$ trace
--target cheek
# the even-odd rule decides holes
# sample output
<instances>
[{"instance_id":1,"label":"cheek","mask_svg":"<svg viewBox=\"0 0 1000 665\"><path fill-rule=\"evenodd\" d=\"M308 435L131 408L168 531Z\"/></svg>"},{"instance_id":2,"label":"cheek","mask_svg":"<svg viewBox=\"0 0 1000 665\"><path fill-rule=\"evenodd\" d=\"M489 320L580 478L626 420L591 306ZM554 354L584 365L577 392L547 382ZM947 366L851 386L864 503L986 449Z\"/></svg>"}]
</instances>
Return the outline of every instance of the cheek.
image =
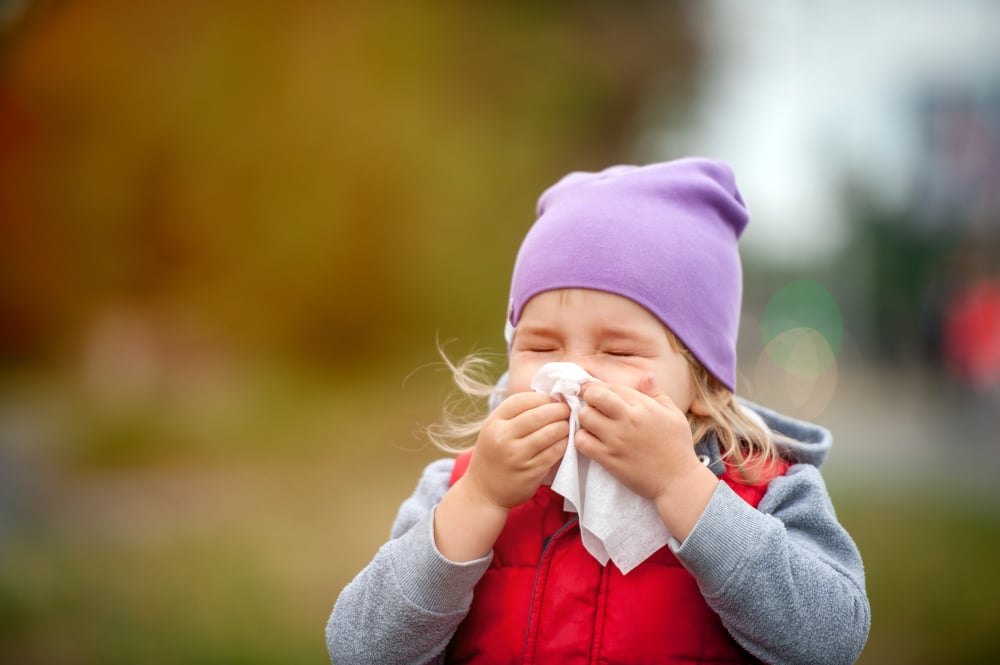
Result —
<instances>
[{"instance_id":1,"label":"cheek","mask_svg":"<svg viewBox=\"0 0 1000 665\"><path fill-rule=\"evenodd\" d=\"M693 398L694 388L685 367L683 371L663 373L657 376L657 380L661 388L681 410L687 411Z\"/></svg>"},{"instance_id":2,"label":"cheek","mask_svg":"<svg viewBox=\"0 0 1000 665\"><path fill-rule=\"evenodd\" d=\"M512 356L509 365L508 386L507 393L510 394L521 392L527 392L532 390L530 385L531 381L538 369L542 366L543 362L535 362Z\"/></svg>"},{"instance_id":3,"label":"cheek","mask_svg":"<svg viewBox=\"0 0 1000 665\"><path fill-rule=\"evenodd\" d=\"M645 370L635 367L627 365L617 361L609 361L598 365L591 373L596 377L605 382L621 385L637 389L642 378L649 370Z\"/></svg>"}]
</instances>

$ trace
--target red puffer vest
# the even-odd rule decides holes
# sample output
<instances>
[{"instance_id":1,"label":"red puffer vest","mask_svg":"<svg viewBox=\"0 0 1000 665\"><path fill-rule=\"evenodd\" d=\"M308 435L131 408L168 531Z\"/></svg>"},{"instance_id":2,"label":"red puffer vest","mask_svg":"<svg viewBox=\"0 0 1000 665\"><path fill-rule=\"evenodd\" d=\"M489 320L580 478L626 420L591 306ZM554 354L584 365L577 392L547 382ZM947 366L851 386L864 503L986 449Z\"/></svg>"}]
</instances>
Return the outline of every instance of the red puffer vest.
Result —
<instances>
[{"instance_id":1,"label":"red puffer vest","mask_svg":"<svg viewBox=\"0 0 1000 665\"><path fill-rule=\"evenodd\" d=\"M604 665L688 663L757 663L729 635L718 616L707 606L694 579L666 546L625 576L611 563L602 567L582 546L576 514L563 512L563 498L543 485L531 500L513 509L493 550L493 561L476 587L471 608L448 647L447 663L504 664L583 664ZM778 462L761 482L751 485L743 483L736 469L728 467L722 479L750 504L757 506L770 479L784 473L789 465ZM458 456L451 480L452 484L466 471L472 450Z\"/></svg>"}]
</instances>

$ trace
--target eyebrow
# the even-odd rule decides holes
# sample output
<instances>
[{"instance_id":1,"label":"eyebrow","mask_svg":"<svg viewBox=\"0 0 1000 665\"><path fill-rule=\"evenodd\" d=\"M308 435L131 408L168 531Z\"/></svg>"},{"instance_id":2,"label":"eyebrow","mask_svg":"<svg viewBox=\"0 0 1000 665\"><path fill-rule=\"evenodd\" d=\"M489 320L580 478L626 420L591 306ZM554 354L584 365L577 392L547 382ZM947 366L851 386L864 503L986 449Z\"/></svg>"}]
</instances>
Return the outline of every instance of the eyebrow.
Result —
<instances>
[{"instance_id":1,"label":"eyebrow","mask_svg":"<svg viewBox=\"0 0 1000 665\"><path fill-rule=\"evenodd\" d=\"M560 333L553 327L534 324L536 325L527 324L529 325L519 325L517 328L517 333L521 335L552 336L558 336Z\"/></svg>"},{"instance_id":2,"label":"eyebrow","mask_svg":"<svg viewBox=\"0 0 1000 665\"><path fill-rule=\"evenodd\" d=\"M635 330L631 328L618 326L607 326L602 328L600 332L602 336L616 338L635 337L637 334Z\"/></svg>"},{"instance_id":3,"label":"eyebrow","mask_svg":"<svg viewBox=\"0 0 1000 665\"><path fill-rule=\"evenodd\" d=\"M628 341L644 341L648 340L648 335L632 328L612 325L599 330L599 338L617 341L621 340Z\"/></svg>"},{"instance_id":4,"label":"eyebrow","mask_svg":"<svg viewBox=\"0 0 1000 665\"><path fill-rule=\"evenodd\" d=\"M640 342L649 341L648 335L626 326L610 324L598 330L598 338L609 341L631 341ZM543 337L558 337L563 334L559 329L553 326L534 324L518 326L517 331L519 335Z\"/></svg>"}]
</instances>

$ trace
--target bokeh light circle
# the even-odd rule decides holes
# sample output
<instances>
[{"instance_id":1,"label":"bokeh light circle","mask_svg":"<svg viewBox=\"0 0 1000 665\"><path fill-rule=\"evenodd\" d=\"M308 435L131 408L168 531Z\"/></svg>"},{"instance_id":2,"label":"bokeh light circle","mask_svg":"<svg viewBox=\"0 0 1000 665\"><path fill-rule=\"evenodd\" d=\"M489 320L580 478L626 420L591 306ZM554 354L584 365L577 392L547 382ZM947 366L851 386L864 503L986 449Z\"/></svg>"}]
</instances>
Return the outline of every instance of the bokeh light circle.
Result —
<instances>
[{"instance_id":1,"label":"bokeh light circle","mask_svg":"<svg viewBox=\"0 0 1000 665\"><path fill-rule=\"evenodd\" d=\"M794 376L801 378L815 378L829 369L835 363L840 350L844 334L843 318L837 301L825 287L816 281L804 279L790 283L776 293L765 308L760 325L762 343L766 352L777 366Z\"/></svg>"},{"instance_id":2,"label":"bokeh light circle","mask_svg":"<svg viewBox=\"0 0 1000 665\"><path fill-rule=\"evenodd\" d=\"M833 403L840 376L838 361L845 339L843 319L839 305L828 289L816 281L804 279L792 282L780 289L770 300L764 310L755 331L759 331L759 354L753 367L754 394L756 398L779 410L803 418L816 418Z\"/></svg>"},{"instance_id":3,"label":"bokeh light circle","mask_svg":"<svg viewBox=\"0 0 1000 665\"><path fill-rule=\"evenodd\" d=\"M775 338L758 356L755 368L755 384L761 400L777 409L802 418L815 418L825 411L832 401L836 391L839 375L837 363L831 360L834 354L822 335L812 329L797 328L789 330ZM775 358L782 358L781 365Z\"/></svg>"}]
</instances>

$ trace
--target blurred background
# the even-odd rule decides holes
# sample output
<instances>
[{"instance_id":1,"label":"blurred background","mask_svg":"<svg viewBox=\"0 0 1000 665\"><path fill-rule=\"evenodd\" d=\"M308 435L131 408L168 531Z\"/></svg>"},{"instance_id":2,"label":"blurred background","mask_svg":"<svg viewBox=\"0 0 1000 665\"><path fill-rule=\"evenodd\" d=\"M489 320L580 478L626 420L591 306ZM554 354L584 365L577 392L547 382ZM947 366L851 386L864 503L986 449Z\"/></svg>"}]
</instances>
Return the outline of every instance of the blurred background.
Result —
<instances>
[{"instance_id":1,"label":"blurred background","mask_svg":"<svg viewBox=\"0 0 1000 665\"><path fill-rule=\"evenodd\" d=\"M864 554L874 621L863 663L965 663L991 660L1000 623L1000 490L1000 2L981 0L849 0L416 3L0 0L0 662L14 664L325 663L324 623L339 591L373 555L425 463L440 456L421 435L452 390L435 345L454 358L475 350L503 356L502 328L512 261L541 191L565 173L698 154L731 160L754 216L743 245L746 288L740 347L740 391L747 397L832 428L837 442L825 470L832 498Z\"/></svg>"}]
</instances>

